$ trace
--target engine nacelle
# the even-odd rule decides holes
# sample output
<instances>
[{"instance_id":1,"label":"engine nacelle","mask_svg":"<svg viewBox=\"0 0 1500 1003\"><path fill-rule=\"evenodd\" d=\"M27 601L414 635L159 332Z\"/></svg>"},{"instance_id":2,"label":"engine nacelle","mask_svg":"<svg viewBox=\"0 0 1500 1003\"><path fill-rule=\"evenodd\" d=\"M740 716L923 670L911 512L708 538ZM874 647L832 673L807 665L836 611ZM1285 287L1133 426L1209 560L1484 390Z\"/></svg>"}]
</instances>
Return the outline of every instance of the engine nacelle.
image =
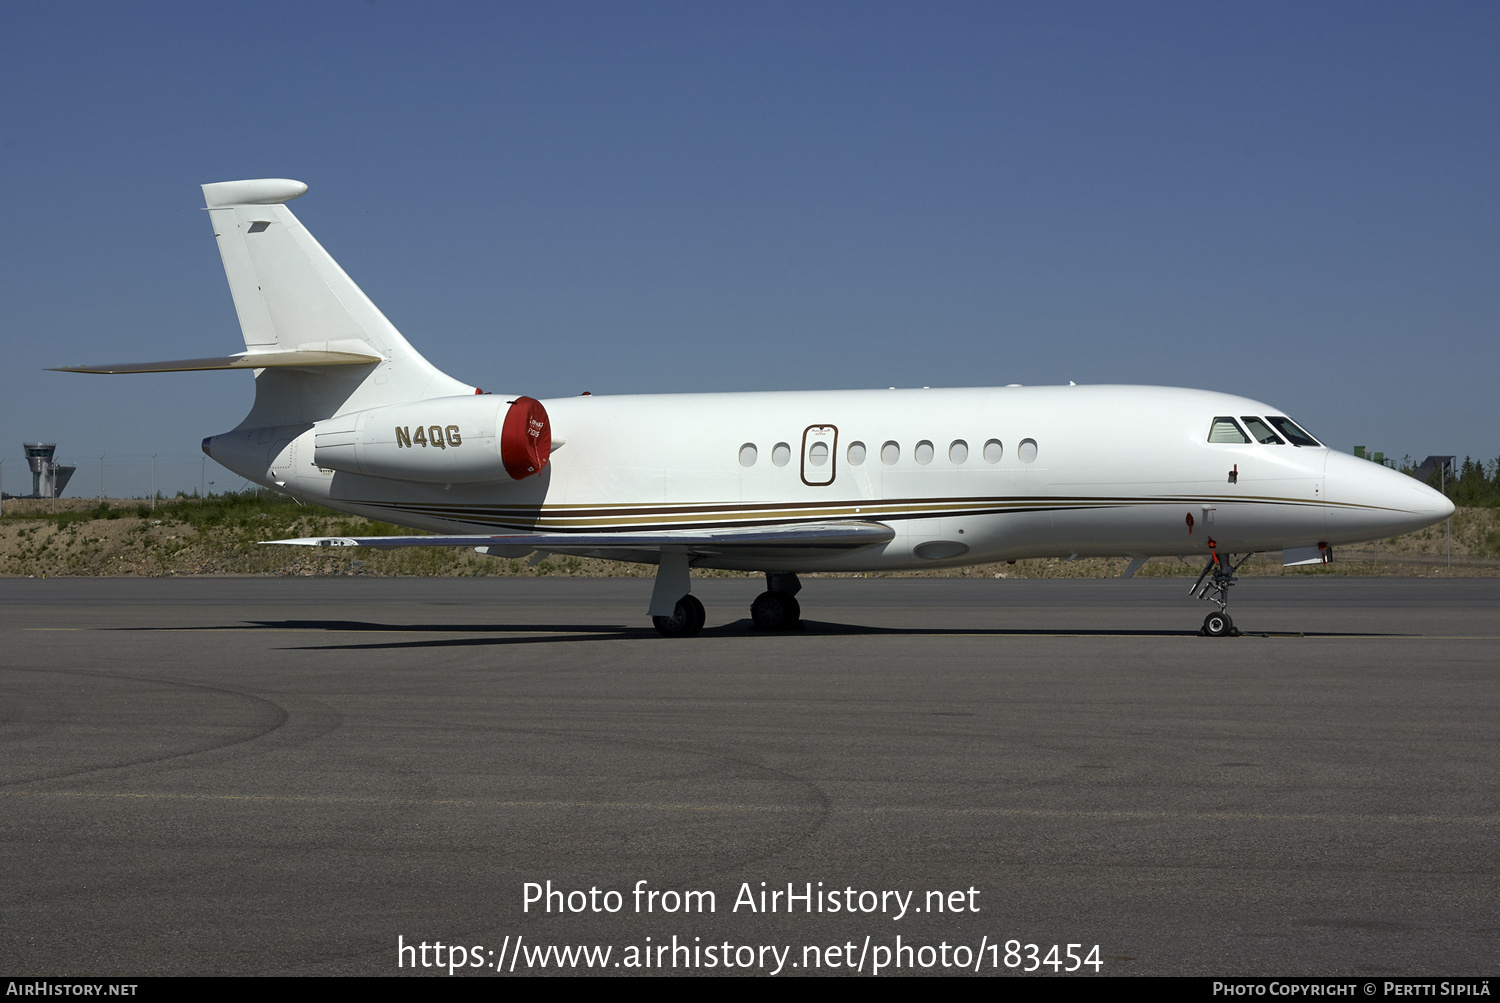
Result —
<instances>
[{"instance_id":1,"label":"engine nacelle","mask_svg":"<svg viewBox=\"0 0 1500 1003\"><path fill-rule=\"evenodd\" d=\"M320 467L368 476L429 483L463 483L522 479L540 472L548 462L553 442L547 413L539 401L525 396L508 401L496 394L438 398L356 412L319 422L315 427L314 462Z\"/></svg>"}]
</instances>

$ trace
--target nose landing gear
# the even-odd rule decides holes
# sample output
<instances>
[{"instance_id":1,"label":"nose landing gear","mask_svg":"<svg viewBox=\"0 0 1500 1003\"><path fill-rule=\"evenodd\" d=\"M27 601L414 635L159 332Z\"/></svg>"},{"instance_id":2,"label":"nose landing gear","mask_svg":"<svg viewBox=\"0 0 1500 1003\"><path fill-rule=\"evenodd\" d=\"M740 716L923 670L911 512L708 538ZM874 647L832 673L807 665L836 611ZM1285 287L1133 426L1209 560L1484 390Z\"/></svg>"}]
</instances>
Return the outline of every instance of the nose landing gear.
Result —
<instances>
[{"instance_id":1,"label":"nose landing gear","mask_svg":"<svg viewBox=\"0 0 1500 1003\"><path fill-rule=\"evenodd\" d=\"M1204 621L1201 634L1209 637L1242 636L1235 626L1227 611L1228 590L1235 584L1238 570L1254 554L1246 554L1238 563L1230 564L1218 554L1214 540L1210 538L1207 543L1212 557L1189 592L1201 599L1214 603L1219 607L1218 611L1208 614Z\"/></svg>"}]
</instances>

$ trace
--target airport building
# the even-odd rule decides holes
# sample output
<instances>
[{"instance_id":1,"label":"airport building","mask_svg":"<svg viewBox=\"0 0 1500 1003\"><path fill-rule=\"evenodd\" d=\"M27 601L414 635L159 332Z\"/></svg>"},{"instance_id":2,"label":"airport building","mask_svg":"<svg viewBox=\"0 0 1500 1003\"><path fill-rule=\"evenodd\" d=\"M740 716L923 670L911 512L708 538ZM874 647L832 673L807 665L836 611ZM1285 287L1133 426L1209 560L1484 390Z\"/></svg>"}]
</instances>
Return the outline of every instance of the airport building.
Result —
<instances>
[{"instance_id":1,"label":"airport building","mask_svg":"<svg viewBox=\"0 0 1500 1003\"><path fill-rule=\"evenodd\" d=\"M60 466L55 459L56 443L23 443L23 448L33 479L31 498L56 498L60 496L76 470L75 466Z\"/></svg>"}]
</instances>

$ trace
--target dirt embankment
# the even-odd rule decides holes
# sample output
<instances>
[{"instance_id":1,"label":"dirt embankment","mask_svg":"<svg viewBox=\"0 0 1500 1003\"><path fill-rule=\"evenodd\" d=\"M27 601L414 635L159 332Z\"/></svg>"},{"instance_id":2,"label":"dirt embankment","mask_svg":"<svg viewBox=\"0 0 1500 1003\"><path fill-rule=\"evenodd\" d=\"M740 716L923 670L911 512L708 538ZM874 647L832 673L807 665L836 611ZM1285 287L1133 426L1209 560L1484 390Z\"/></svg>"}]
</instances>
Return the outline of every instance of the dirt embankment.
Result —
<instances>
[{"instance_id":1,"label":"dirt embankment","mask_svg":"<svg viewBox=\"0 0 1500 1003\"><path fill-rule=\"evenodd\" d=\"M260 541L318 535L366 536L405 532L395 527L279 501L228 507L213 499L206 503L180 500L163 503L156 509L136 500L112 500L102 509L94 499L59 499L54 514L48 501L6 499L0 525L0 576L338 575L478 576L482 575L651 576L655 567L576 557L494 559L460 548L409 548L385 552L365 549L327 550L262 545ZM1450 576L1500 576L1500 509L1461 509L1453 518L1450 568L1445 525L1359 547L1337 548L1333 566L1283 570L1278 554L1255 558L1242 570L1248 575L1327 574ZM931 571L878 574L929 577L1090 578L1119 576L1128 562L1124 559L1033 560ZM1147 577L1196 576L1202 568L1199 562L1157 557L1138 572ZM740 572L694 571L712 577Z\"/></svg>"}]
</instances>

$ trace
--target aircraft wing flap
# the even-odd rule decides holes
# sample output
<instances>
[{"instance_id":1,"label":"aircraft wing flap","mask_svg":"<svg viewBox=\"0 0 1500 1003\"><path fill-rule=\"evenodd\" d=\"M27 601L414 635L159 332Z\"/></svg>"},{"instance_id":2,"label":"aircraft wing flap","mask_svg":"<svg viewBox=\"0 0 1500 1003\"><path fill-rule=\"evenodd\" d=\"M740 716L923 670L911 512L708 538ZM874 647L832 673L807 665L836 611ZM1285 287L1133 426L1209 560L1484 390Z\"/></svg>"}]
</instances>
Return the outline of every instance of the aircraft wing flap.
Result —
<instances>
[{"instance_id":1,"label":"aircraft wing flap","mask_svg":"<svg viewBox=\"0 0 1500 1003\"><path fill-rule=\"evenodd\" d=\"M860 521L655 532L584 533L546 533L503 535L344 537L317 537L264 541L268 544L319 547L363 547L383 550L411 546L440 547L468 546L495 556L520 556L535 551L569 554L590 554L602 551L653 553L675 550L704 555L753 550L772 550L792 548L827 550L850 550L889 542L896 535L890 527L880 523Z\"/></svg>"}]
</instances>

